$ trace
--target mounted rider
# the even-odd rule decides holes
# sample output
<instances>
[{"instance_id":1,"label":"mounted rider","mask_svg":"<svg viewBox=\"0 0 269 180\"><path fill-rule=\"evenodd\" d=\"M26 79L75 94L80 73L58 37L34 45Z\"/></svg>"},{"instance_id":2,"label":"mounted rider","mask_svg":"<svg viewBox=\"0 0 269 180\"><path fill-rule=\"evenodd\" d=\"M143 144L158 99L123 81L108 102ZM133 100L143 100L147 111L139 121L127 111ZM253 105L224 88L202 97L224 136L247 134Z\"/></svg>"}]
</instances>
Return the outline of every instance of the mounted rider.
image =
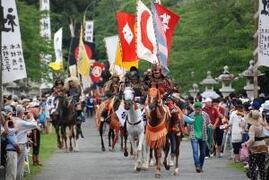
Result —
<instances>
[{"instance_id":1,"label":"mounted rider","mask_svg":"<svg viewBox=\"0 0 269 180\"><path fill-rule=\"evenodd\" d=\"M177 89L173 82L166 76L162 73L162 68L158 65L154 65L151 71L151 84L157 87L160 91L163 100L165 100L165 105L169 111L170 119L168 126L168 134L171 145L171 157L172 161L173 161L175 154L176 146L175 148L176 142L176 136L180 136L182 137L185 130L184 127L183 112L179 104L180 104L181 99L179 96L178 90Z\"/></svg>"},{"instance_id":2,"label":"mounted rider","mask_svg":"<svg viewBox=\"0 0 269 180\"><path fill-rule=\"evenodd\" d=\"M104 90L105 94L106 95L108 99L106 101L106 108L107 112L110 111L110 110L113 106L115 98L118 98L120 93L120 77L118 75L114 74L113 74L109 80L104 86Z\"/></svg>"},{"instance_id":3,"label":"mounted rider","mask_svg":"<svg viewBox=\"0 0 269 180\"><path fill-rule=\"evenodd\" d=\"M81 91L81 87L78 79L74 77L71 77L67 78L67 79L65 83L65 90L68 97L70 97L72 103L76 104L80 102Z\"/></svg>"},{"instance_id":4,"label":"mounted rider","mask_svg":"<svg viewBox=\"0 0 269 180\"><path fill-rule=\"evenodd\" d=\"M143 82L141 81L140 74L137 68L135 67L131 67L130 70L126 75L125 87L131 87L134 91L134 98L136 102L142 103L145 95L146 95L146 93L144 89Z\"/></svg>"},{"instance_id":5,"label":"mounted rider","mask_svg":"<svg viewBox=\"0 0 269 180\"><path fill-rule=\"evenodd\" d=\"M161 95L163 95L166 93L164 92L169 92L173 91L174 87L174 85L170 79L166 76L163 74L161 66L160 66L156 64L157 65L153 65L151 73L151 85L152 83L156 85L156 86L160 91Z\"/></svg>"}]
</instances>

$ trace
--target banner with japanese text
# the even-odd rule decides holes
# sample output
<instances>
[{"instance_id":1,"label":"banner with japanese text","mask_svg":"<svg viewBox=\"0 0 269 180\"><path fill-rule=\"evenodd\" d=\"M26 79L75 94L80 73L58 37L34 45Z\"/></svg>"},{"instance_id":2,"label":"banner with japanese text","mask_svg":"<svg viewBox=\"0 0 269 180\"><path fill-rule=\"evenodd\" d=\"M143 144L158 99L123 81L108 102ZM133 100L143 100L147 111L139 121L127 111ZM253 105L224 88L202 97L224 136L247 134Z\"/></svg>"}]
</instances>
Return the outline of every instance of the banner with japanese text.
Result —
<instances>
[{"instance_id":1,"label":"banner with japanese text","mask_svg":"<svg viewBox=\"0 0 269 180\"><path fill-rule=\"evenodd\" d=\"M2 0L1 9L1 14L3 15L3 19L1 27L2 37L2 73L3 83L6 83L21 79L23 79L27 77L25 64L23 54L22 44L21 39L21 35L18 16L15 0Z\"/></svg>"},{"instance_id":2,"label":"banner with japanese text","mask_svg":"<svg viewBox=\"0 0 269 180\"><path fill-rule=\"evenodd\" d=\"M86 21L85 24L84 40L85 42L89 42L92 43L93 41L94 26L94 21Z\"/></svg>"},{"instance_id":3,"label":"banner with japanese text","mask_svg":"<svg viewBox=\"0 0 269 180\"><path fill-rule=\"evenodd\" d=\"M260 66L265 66L269 67L269 4L267 1L261 0L260 0L259 5L259 20L258 39L258 58L257 65Z\"/></svg>"}]
</instances>

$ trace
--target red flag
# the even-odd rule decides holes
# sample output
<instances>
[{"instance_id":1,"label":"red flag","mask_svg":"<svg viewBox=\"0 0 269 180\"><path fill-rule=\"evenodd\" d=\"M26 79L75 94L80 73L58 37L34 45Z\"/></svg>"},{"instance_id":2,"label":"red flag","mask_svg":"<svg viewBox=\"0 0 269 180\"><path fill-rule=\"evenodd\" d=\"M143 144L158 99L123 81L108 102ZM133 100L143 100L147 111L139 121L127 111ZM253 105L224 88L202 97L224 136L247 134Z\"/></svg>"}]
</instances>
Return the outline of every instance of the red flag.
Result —
<instances>
[{"instance_id":1,"label":"red flag","mask_svg":"<svg viewBox=\"0 0 269 180\"><path fill-rule=\"evenodd\" d=\"M120 41L122 48L122 61L125 62L130 62L135 61L137 60L136 47L136 39L135 26L136 20L134 15L123 12L117 12L118 28Z\"/></svg>"},{"instance_id":2,"label":"red flag","mask_svg":"<svg viewBox=\"0 0 269 180\"><path fill-rule=\"evenodd\" d=\"M168 49L168 51L170 51L172 44L172 38L176 25L180 19L180 16L179 16L173 12L163 6L159 4L155 4L156 9L158 14L159 15L162 22L166 37L167 41Z\"/></svg>"}]
</instances>

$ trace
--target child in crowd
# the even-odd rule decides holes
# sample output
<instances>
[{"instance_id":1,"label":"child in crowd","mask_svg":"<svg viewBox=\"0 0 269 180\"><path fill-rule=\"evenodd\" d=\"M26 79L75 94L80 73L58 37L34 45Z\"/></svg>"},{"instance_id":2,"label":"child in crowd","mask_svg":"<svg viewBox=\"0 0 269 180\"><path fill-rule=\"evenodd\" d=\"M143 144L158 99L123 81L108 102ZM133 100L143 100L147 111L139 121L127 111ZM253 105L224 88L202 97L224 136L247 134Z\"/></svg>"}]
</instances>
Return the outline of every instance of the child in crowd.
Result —
<instances>
[{"instance_id":1,"label":"child in crowd","mask_svg":"<svg viewBox=\"0 0 269 180\"><path fill-rule=\"evenodd\" d=\"M38 117L38 123L42 124L41 125L41 129L45 131L46 133L47 131L47 120L48 116L47 118L47 112L46 114L45 108L41 107L41 110Z\"/></svg>"}]
</instances>

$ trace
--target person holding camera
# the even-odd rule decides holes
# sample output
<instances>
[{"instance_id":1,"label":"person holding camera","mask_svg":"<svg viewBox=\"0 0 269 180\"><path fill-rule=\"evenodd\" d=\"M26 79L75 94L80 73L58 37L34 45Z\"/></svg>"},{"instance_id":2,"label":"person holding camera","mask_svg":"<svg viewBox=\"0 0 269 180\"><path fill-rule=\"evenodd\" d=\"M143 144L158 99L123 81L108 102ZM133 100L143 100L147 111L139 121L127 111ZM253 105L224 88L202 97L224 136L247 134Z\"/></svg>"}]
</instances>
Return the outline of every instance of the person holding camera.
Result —
<instances>
[{"instance_id":1,"label":"person holding camera","mask_svg":"<svg viewBox=\"0 0 269 180\"><path fill-rule=\"evenodd\" d=\"M6 137L7 141L6 150L6 179L9 180L14 180L16 179L17 171L17 158L20 153L20 149L18 144L16 135L17 131L15 128L15 124L12 118L12 116L8 116L6 119L5 124Z\"/></svg>"},{"instance_id":2,"label":"person holding camera","mask_svg":"<svg viewBox=\"0 0 269 180\"><path fill-rule=\"evenodd\" d=\"M37 123L34 119L33 114L26 111L25 110L23 106L18 105L16 108L16 117L14 117L15 123L17 130L17 142L20 150L20 154L18 155L17 168L17 180L22 180L23 178L24 170L25 152L27 144L27 132L31 130L37 128ZM28 116L27 121L25 119L26 116Z\"/></svg>"}]
</instances>

